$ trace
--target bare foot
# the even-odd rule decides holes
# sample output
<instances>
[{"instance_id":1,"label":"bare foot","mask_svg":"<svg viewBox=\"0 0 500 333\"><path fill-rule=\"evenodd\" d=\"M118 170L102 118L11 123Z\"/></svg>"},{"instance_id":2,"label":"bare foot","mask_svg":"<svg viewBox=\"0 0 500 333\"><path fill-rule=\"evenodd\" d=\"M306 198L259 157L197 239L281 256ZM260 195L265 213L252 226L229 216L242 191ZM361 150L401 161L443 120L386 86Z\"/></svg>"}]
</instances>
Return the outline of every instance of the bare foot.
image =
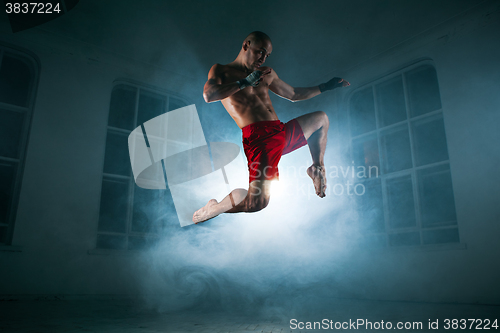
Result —
<instances>
[{"instance_id":1,"label":"bare foot","mask_svg":"<svg viewBox=\"0 0 500 333\"><path fill-rule=\"evenodd\" d=\"M196 211L193 215L192 221L196 224L207 221L208 220L218 215L220 215L214 212L213 206L219 203L215 199L211 199L205 206Z\"/></svg>"},{"instance_id":2,"label":"bare foot","mask_svg":"<svg viewBox=\"0 0 500 333\"><path fill-rule=\"evenodd\" d=\"M317 195L322 198L326 196L325 192L326 188L326 178L325 171L324 167L312 165L307 170L307 174L312 178L315 189Z\"/></svg>"}]
</instances>

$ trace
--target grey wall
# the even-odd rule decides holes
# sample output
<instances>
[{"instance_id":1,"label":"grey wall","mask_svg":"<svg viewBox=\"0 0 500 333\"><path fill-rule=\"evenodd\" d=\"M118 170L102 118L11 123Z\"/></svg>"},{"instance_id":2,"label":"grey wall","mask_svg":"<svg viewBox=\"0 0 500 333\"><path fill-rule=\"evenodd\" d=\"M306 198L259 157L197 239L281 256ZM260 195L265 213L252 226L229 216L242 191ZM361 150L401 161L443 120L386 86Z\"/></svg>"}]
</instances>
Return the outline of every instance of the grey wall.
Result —
<instances>
[{"instance_id":1,"label":"grey wall","mask_svg":"<svg viewBox=\"0 0 500 333\"><path fill-rule=\"evenodd\" d=\"M238 143L240 133L219 103L207 105L201 100L201 91L209 66L215 62L229 62L235 57L244 34L260 26L257 21L232 29L220 25L215 17L198 13L192 17L169 14L171 21L164 21L160 11L152 16L123 7L108 18L98 10L93 14L85 7L45 26L16 34L6 33L0 37L2 44L34 53L40 64L40 75L14 235L13 244L21 252L0 251L1 276L0 294L31 295L129 295L142 294L149 303L161 309L170 309L208 302L230 307L256 303L264 308L290 308L299 301L305 304L335 296L389 300L500 303L498 258L500 250L497 239L499 234L498 177L495 168L500 162L498 147L500 47L496 41L500 32L499 5L498 1L474 2L447 2L448 7L433 8L429 1L407 10L399 2L381 1L379 6L354 8L337 4L335 15L348 17L339 29L348 35L333 35L337 27L311 32L323 37L317 44L303 48L299 42L309 38L299 27L291 33L276 21L264 20L263 25L273 32L275 50L269 64L278 70L281 77L295 85L315 84L334 75L349 78L353 89L424 57L432 59L438 73L462 246L366 251L346 241L357 236L349 224L354 216L347 199L333 196L316 202L306 194L300 198L273 199L273 206L256 217L249 214L228 216L196 229L172 231L158 248L150 252L89 254L95 244L109 102L113 81L127 79L176 93L192 101L198 108L208 141L230 141ZM280 119L287 120L311 110L326 110L332 121L327 163L338 164L344 153L343 120L347 111L348 89L299 103L292 103L273 97ZM298 8L303 11L304 27L313 25L322 8ZM305 148L292 157L284 158L283 165L301 164L309 155ZM210 38L212 30L219 33L217 39L235 41L219 51ZM283 22L296 21L286 10L271 6ZM406 21L397 15L404 13L409 17L422 15L431 11L424 26L420 20ZM379 21L393 16L391 23L374 32ZM337 45L352 52L344 54L322 44ZM333 64L325 61L330 53L335 53ZM80 22L86 22L93 28L87 32ZM203 28L199 35L195 34L197 24ZM180 28L189 22L192 30ZM217 54L225 54L227 58L219 60ZM373 27L365 21L371 16Z\"/></svg>"}]
</instances>

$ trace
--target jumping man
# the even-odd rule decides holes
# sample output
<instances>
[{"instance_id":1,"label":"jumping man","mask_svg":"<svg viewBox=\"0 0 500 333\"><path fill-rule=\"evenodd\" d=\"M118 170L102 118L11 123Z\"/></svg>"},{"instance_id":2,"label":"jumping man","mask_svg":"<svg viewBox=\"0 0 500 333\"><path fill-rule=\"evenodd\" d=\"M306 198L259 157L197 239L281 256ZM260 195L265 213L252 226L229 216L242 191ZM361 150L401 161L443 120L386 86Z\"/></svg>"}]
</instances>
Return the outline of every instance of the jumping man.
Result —
<instances>
[{"instance_id":1,"label":"jumping man","mask_svg":"<svg viewBox=\"0 0 500 333\"><path fill-rule=\"evenodd\" d=\"M267 207L270 197L270 182L278 178L278 163L282 155L289 153L307 144L309 147L313 162L307 170L307 174L312 179L316 193L321 198L325 197L326 177L324 166L324 155L326 147L329 121L325 112L319 111L303 115L284 124L279 121L269 97L269 90L278 95L293 102L308 99L335 88L350 86L349 82L337 77L318 86L302 88L293 87L282 81L272 69L263 65L267 58L272 52L272 44L270 38L264 32L254 31L246 38L236 59L227 65L214 64L210 70L203 94L204 98L208 104L220 100L230 115L242 130L244 151L247 158L250 176L249 189L235 189L219 203L214 198L193 214L193 222L198 223L208 220L222 213L255 212Z\"/></svg>"}]
</instances>

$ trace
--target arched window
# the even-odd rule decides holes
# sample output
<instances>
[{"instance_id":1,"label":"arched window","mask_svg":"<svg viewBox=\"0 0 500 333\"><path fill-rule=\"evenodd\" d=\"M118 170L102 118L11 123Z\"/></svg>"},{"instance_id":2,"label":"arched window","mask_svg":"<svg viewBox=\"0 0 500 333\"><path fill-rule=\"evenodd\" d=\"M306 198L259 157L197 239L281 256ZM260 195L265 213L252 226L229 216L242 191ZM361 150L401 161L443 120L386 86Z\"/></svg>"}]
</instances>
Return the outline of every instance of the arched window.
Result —
<instances>
[{"instance_id":1,"label":"arched window","mask_svg":"<svg viewBox=\"0 0 500 333\"><path fill-rule=\"evenodd\" d=\"M25 155L28 142L28 137L38 78L38 67L33 58L21 52L0 46L0 243L8 245L12 244L12 239L19 195L23 174Z\"/></svg>"},{"instance_id":2,"label":"arched window","mask_svg":"<svg viewBox=\"0 0 500 333\"><path fill-rule=\"evenodd\" d=\"M116 84L112 89L108 121L105 155L104 160L100 206L96 248L101 249L110 249L133 250L142 249L151 245L157 240L160 233L168 224L179 225L172 198L169 189L163 190L156 190L142 189L135 184L131 169L128 146L128 136L134 129L150 119L169 111L188 105L185 100L177 96L134 84L124 82Z\"/></svg>"},{"instance_id":3,"label":"arched window","mask_svg":"<svg viewBox=\"0 0 500 333\"><path fill-rule=\"evenodd\" d=\"M445 129L439 88L436 70L431 63L425 62L411 66L364 86L353 93L349 101L349 121L352 157L355 164L371 171L371 175L357 181L365 187L365 193L357 197L357 207L359 214L361 227L371 242L390 246L459 243L459 236Z\"/></svg>"}]
</instances>

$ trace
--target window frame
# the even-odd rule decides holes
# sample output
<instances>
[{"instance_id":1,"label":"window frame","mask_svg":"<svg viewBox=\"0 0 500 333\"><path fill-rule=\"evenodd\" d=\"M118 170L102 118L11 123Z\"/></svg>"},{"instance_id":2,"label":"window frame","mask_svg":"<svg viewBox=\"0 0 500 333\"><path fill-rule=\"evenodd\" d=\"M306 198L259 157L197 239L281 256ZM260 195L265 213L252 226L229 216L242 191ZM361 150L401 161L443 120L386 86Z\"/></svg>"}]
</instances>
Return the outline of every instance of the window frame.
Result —
<instances>
[{"instance_id":1,"label":"window frame","mask_svg":"<svg viewBox=\"0 0 500 333\"><path fill-rule=\"evenodd\" d=\"M111 132L123 134L128 137L133 130L139 126L144 124L137 124L139 113L139 102L142 91L159 95L165 98L165 113L171 111L168 110L171 97L181 101L188 105L192 104L188 98L178 93L156 87L129 79L120 79L113 82L109 94L110 97L108 105L108 109L106 124L106 134L104 140L104 148L102 157L101 172L101 189L99 193L99 204L95 235L94 250L90 250L88 254L97 254L110 252L137 251L136 249L129 249L130 237L140 237L151 240L157 240L160 236L163 230L153 233L141 232L132 230L135 188L137 186L130 168L128 176L109 173L104 172L106 153L106 145L109 133ZM103 190L103 184L105 179L123 181L128 181L127 206L125 232L103 231L99 231L99 225L101 214L101 201ZM111 100L114 89L119 85L124 85L130 88L134 88L136 92L134 110L134 124L131 130L114 127L109 125L109 116L111 109ZM98 247L98 235L125 236L125 244L123 248L108 248Z\"/></svg>"},{"instance_id":2,"label":"window frame","mask_svg":"<svg viewBox=\"0 0 500 333\"><path fill-rule=\"evenodd\" d=\"M459 230L458 217L455 210L456 219L454 224L431 226L424 226L422 218L422 205L419 194L421 181L418 176L419 171L447 165L451 177L451 169L449 155L446 160L421 165L417 165L417 150L415 141L414 124L422 121L441 118L444 125L444 114L438 77L437 82L441 104L440 108L427 113L412 117L407 77L407 73L422 66L431 66L437 74L436 66L431 59L420 59L408 65L400 67L396 70L361 85L347 95L347 123L349 142L348 146L350 157L354 162L354 142L359 139L374 137L377 142L379 167L378 177L359 180L357 182L366 184L379 178L382 197L384 227L385 231L364 231L363 234L368 237L384 237L383 247L390 248L424 247L463 244ZM411 177L415 219L415 225L410 227L393 228L390 224L389 199L387 182L393 179L401 178L407 176ZM384 172L383 149L382 138L384 132L392 130L406 125L408 131L412 166L406 169L390 172ZM377 86L394 79L401 75L403 89L405 110L406 116L405 120L396 122L382 127L377 92ZM375 121L375 129L356 135L352 134L351 105L351 100L356 93L370 87L373 95L373 102ZM458 233L458 242L438 243L424 243L423 232L431 230L442 230L445 229L456 229ZM418 231L420 241L418 245L391 245L390 234L400 234ZM448 149L448 141L445 145ZM446 127L444 133L446 137ZM453 190L453 200L455 198Z\"/></svg>"},{"instance_id":3,"label":"window frame","mask_svg":"<svg viewBox=\"0 0 500 333\"><path fill-rule=\"evenodd\" d=\"M22 49L8 44L0 43L0 68L2 64L4 56L6 52L17 59L27 64L32 74L32 78L29 84L29 94L27 97L28 102L26 107L0 102L0 109L24 114L24 118L19 143L19 153L18 158L13 158L4 156L0 156L0 163L13 163L17 164L16 174L13 179L13 184L11 192L11 201L8 210L7 219L7 223L0 226L7 227L6 238L6 242L0 243L0 247L6 246L8 252L11 247L14 240L14 233L21 190L24 173L27 152L30 138L33 115L38 90L41 67L40 62L36 55L28 50Z\"/></svg>"}]
</instances>

